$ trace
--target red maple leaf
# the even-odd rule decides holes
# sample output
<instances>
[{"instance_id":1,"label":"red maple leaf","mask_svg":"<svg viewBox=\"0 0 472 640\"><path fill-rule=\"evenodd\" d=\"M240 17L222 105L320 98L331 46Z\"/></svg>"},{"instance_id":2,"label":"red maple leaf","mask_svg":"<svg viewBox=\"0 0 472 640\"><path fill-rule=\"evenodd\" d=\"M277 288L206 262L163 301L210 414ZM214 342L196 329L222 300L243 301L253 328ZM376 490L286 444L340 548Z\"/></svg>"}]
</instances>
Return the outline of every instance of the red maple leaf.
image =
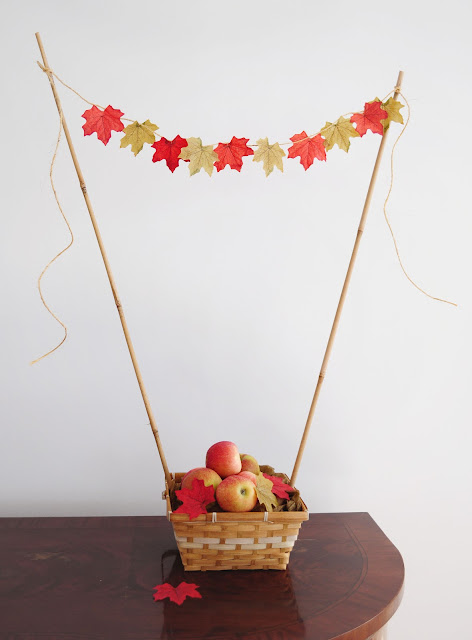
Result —
<instances>
[{"instance_id":1,"label":"red maple leaf","mask_svg":"<svg viewBox=\"0 0 472 640\"><path fill-rule=\"evenodd\" d=\"M281 478L263 473L263 476L268 479L273 483L272 489L272 493L280 498L289 499L289 496L287 492L294 492L295 490L289 485L284 483Z\"/></svg>"},{"instance_id":2,"label":"red maple leaf","mask_svg":"<svg viewBox=\"0 0 472 640\"><path fill-rule=\"evenodd\" d=\"M232 140L228 143L219 143L215 150L219 158L214 164L218 172L223 169L228 165L233 169L240 171L242 167L242 157L254 154L254 150L247 146L249 139L243 138L237 138L233 136Z\"/></svg>"},{"instance_id":3,"label":"red maple leaf","mask_svg":"<svg viewBox=\"0 0 472 640\"><path fill-rule=\"evenodd\" d=\"M373 133L377 133L383 135L384 131L384 127L381 120L388 118L388 113L381 107L382 103L377 99L373 101L365 104L363 113L359 113L353 114L350 121L356 124L356 130L362 138L363 137L369 128Z\"/></svg>"},{"instance_id":4,"label":"red maple leaf","mask_svg":"<svg viewBox=\"0 0 472 640\"><path fill-rule=\"evenodd\" d=\"M154 162L165 160L168 168L173 172L179 164L179 156L182 148L188 146L187 140L178 135L171 141L163 137L158 141L151 145L156 150L151 160Z\"/></svg>"},{"instance_id":5,"label":"red maple leaf","mask_svg":"<svg viewBox=\"0 0 472 640\"><path fill-rule=\"evenodd\" d=\"M175 588L167 582L153 588L157 590L153 595L155 601L161 600L168 597L173 602L174 602L180 606L187 597L202 598L201 594L196 589L200 588L195 584L182 582Z\"/></svg>"},{"instance_id":6,"label":"red maple leaf","mask_svg":"<svg viewBox=\"0 0 472 640\"><path fill-rule=\"evenodd\" d=\"M103 111L94 105L93 104L92 108L86 111L81 116L86 119L86 123L83 125L84 135L89 135L96 133L99 140L101 140L106 146L111 136L111 131L122 131L124 126L120 119L125 114L118 109L114 109L110 105Z\"/></svg>"},{"instance_id":7,"label":"red maple leaf","mask_svg":"<svg viewBox=\"0 0 472 640\"><path fill-rule=\"evenodd\" d=\"M313 164L314 158L316 158L321 161L326 161L326 152L324 144L324 138L319 134L313 137L308 137L305 131L301 132L303 133L297 134L290 138L294 144L288 149L288 157L293 158L300 157L300 162L306 170Z\"/></svg>"},{"instance_id":8,"label":"red maple leaf","mask_svg":"<svg viewBox=\"0 0 472 640\"><path fill-rule=\"evenodd\" d=\"M179 500L184 503L176 509L173 513L185 513L189 515L190 521L202 513L207 513L206 506L215 501L215 491L213 485L205 486L204 481L200 479L194 479L192 486L192 489L180 489L175 492Z\"/></svg>"}]
</instances>

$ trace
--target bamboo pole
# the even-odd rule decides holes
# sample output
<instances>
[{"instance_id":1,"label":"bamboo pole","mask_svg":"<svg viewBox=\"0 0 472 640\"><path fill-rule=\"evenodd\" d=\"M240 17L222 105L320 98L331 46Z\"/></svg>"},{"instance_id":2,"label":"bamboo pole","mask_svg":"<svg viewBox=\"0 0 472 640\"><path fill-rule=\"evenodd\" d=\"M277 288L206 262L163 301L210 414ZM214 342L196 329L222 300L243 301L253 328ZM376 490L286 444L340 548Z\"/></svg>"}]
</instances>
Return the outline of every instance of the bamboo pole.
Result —
<instances>
[{"instance_id":1,"label":"bamboo pole","mask_svg":"<svg viewBox=\"0 0 472 640\"><path fill-rule=\"evenodd\" d=\"M388 133L388 128L382 137L365 201L353 249L347 272L329 337L317 383L308 416L292 473L290 482L293 487L296 480L302 458L313 419L318 400L332 350L353 270L357 256L362 235L364 230L369 209ZM395 88L394 99L397 99L401 88L404 73L400 70Z\"/></svg>"},{"instance_id":2,"label":"bamboo pole","mask_svg":"<svg viewBox=\"0 0 472 640\"><path fill-rule=\"evenodd\" d=\"M120 319L133 366L157 447L167 483L171 485L171 479L155 420L147 394L132 342L127 324L114 279L97 222L79 163L64 115L58 93L51 73L42 41L39 33L35 34L42 58L44 67L47 74L61 120L64 132L69 148L72 159L93 227L102 257Z\"/></svg>"}]
</instances>

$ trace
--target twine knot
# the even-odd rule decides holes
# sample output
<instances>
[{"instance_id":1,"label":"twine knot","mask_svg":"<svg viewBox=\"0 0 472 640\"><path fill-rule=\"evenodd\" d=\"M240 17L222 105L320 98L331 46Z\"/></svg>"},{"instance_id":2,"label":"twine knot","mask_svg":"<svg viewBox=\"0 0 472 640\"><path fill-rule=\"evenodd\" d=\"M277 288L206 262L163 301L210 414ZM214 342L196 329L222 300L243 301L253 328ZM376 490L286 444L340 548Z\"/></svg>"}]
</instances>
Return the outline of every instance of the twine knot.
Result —
<instances>
[{"instance_id":1,"label":"twine knot","mask_svg":"<svg viewBox=\"0 0 472 640\"><path fill-rule=\"evenodd\" d=\"M44 72L49 76L53 75L53 70L48 67L45 66L38 61L37 62L38 66L40 67L43 72Z\"/></svg>"}]
</instances>

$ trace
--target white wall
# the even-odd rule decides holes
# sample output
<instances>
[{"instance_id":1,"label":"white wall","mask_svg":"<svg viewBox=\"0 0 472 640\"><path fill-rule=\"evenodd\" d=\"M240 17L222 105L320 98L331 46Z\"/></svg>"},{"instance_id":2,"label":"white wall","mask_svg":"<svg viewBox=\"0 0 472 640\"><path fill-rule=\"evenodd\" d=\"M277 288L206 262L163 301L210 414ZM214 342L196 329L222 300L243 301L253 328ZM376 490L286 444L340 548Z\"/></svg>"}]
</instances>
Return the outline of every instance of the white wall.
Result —
<instances>
[{"instance_id":1,"label":"white wall","mask_svg":"<svg viewBox=\"0 0 472 640\"><path fill-rule=\"evenodd\" d=\"M52 356L29 368L28 362L56 344L62 332L41 305L35 285L41 269L69 240L49 187L48 170L59 122L47 79L34 63L39 57L33 32L40 31L54 71L92 101L122 109L128 117L155 121L164 135L200 136L206 143L237 136L285 141L303 129L311 131L393 88L399 68L405 70L404 91L412 106L411 124L398 146L395 188L389 208L405 263L419 284L434 294L460 302L459 309L431 301L414 289L401 273L381 208L388 186L388 162L384 162L319 407L297 483L311 511L368 511L402 552L407 570L405 601L391 623L391 639L466 637L469 629L466 575L470 572L470 463L471 439L470 152L468 122L471 101L469 27L472 12L467 2L328 3L302 2L89 2L5 2L0 30L2 53L2 243L0 516L162 514L163 476L92 230L66 147L60 149L56 173L57 189L75 233L75 246L49 270L43 285L47 300L69 327L68 342ZM380 138L371 134L353 142L350 154L335 150L305 173L296 160L266 179L261 166L247 159L241 175L228 169L210 179L202 172L190 179L185 165L172 175L163 164L153 165L149 148L136 158L114 137L107 147L82 133L84 103L61 87L63 104L112 264L171 470L180 471L203 463L205 451L216 440L229 439L264 462L290 473L311 399Z\"/></svg>"}]
</instances>

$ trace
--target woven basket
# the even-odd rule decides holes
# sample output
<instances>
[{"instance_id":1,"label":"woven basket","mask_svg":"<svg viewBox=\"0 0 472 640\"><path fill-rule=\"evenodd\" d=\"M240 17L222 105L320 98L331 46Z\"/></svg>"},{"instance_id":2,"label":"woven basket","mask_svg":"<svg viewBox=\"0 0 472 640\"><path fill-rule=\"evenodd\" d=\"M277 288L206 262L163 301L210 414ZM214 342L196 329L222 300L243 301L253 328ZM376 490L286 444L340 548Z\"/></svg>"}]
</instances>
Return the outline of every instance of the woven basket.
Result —
<instances>
[{"instance_id":1,"label":"woven basket","mask_svg":"<svg viewBox=\"0 0 472 640\"><path fill-rule=\"evenodd\" d=\"M303 511L279 512L247 512L243 513L223 512L202 514L191 520L187 514L173 513L169 495L169 488L166 483L165 495L168 519L172 523L184 570L193 571L249 569L272 569L285 570L289 561L290 553L297 539L299 530L303 521L308 520L309 515L305 503ZM174 477L176 482L186 474L177 472Z\"/></svg>"}]
</instances>

